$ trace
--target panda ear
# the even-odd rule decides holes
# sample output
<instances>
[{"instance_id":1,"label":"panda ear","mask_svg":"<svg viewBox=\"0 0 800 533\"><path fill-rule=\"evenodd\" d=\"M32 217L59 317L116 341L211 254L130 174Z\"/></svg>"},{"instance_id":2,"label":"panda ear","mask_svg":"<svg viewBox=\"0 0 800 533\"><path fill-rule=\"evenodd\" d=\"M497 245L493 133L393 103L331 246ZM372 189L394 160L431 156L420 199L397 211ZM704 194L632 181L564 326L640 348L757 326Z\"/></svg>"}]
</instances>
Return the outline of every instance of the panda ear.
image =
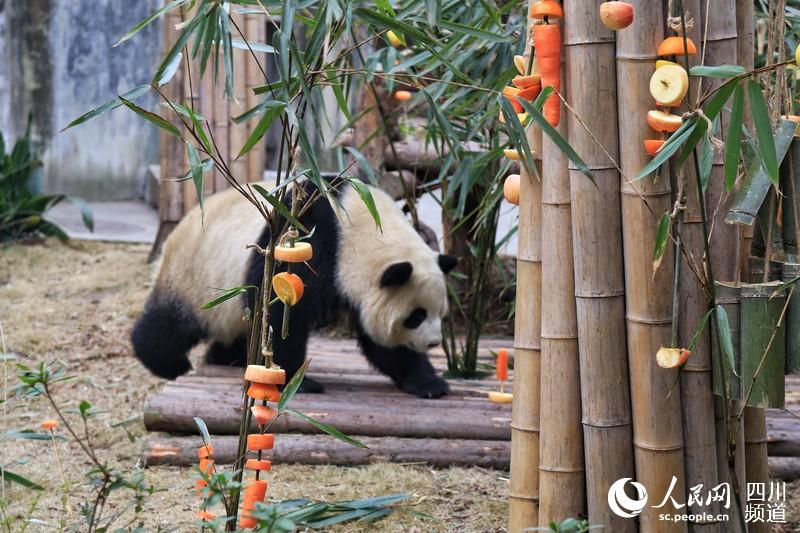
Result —
<instances>
[{"instance_id":1,"label":"panda ear","mask_svg":"<svg viewBox=\"0 0 800 533\"><path fill-rule=\"evenodd\" d=\"M438 263L443 273L447 274L454 269L458 261L457 257L452 255L440 254L438 257Z\"/></svg>"},{"instance_id":2,"label":"panda ear","mask_svg":"<svg viewBox=\"0 0 800 533\"><path fill-rule=\"evenodd\" d=\"M410 262L399 262L390 265L383 273L380 280L380 288L403 286L410 278L414 269Z\"/></svg>"}]
</instances>

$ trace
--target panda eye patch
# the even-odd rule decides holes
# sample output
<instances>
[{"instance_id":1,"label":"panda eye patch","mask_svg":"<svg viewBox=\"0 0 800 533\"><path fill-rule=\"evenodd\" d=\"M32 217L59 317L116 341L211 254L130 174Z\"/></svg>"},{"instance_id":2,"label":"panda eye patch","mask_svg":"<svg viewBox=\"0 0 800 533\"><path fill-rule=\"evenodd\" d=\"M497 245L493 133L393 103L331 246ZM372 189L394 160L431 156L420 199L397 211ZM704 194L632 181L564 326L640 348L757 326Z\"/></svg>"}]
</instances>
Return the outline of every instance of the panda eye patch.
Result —
<instances>
[{"instance_id":1,"label":"panda eye patch","mask_svg":"<svg viewBox=\"0 0 800 533\"><path fill-rule=\"evenodd\" d=\"M427 317L427 313L425 309L421 308L416 308L405 320L403 324L405 328L410 329L414 329L420 326L424 322Z\"/></svg>"}]
</instances>

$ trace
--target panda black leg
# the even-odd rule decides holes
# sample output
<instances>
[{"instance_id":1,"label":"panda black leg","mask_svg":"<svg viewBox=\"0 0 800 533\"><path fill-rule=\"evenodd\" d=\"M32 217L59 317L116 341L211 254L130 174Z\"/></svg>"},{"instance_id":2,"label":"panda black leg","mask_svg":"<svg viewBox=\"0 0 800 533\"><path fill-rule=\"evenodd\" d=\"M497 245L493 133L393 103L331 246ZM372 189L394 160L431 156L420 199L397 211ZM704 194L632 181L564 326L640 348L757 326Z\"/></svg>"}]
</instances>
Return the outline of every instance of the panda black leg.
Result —
<instances>
[{"instance_id":1,"label":"panda black leg","mask_svg":"<svg viewBox=\"0 0 800 533\"><path fill-rule=\"evenodd\" d=\"M362 332L359 336L359 342L363 352L367 358L377 369L391 378L398 388L408 393L413 394L421 398L438 398L449 393L449 387L446 381L437 375L426 354L413 351L405 347L389 348L378 345Z\"/></svg>"},{"instance_id":2,"label":"panda black leg","mask_svg":"<svg viewBox=\"0 0 800 533\"><path fill-rule=\"evenodd\" d=\"M305 360L306 351L309 329L307 317L303 316L300 306L293 308L290 317L289 334L286 339L282 338L281 331L283 312L283 304L277 303L270 308L270 324L273 330L273 349L275 362L285 370L288 382L300 368ZM323 385L309 377L305 377L298 391L306 393L321 393L325 391Z\"/></svg>"},{"instance_id":3,"label":"panda black leg","mask_svg":"<svg viewBox=\"0 0 800 533\"><path fill-rule=\"evenodd\" d=\"M205 335L197 317L186 304L173 295L154 292L148 301L143 315L137 320L132 333L132 342L136 356L154 375L169 379L174 379L190 370L191 366L187 354Z\"/></svg>"},{"instance_id":4,"label":"panda black leg","mask_svg":"<svg viewBox=\"0 0 800 533\"><path fill-rule=\"evenodd\" d=\"M210 364L228 366L245 366L247 358L247 342L246 337L240 337L230 344L226 344L219 342L214 342L209 347L205 355L206 363Z\"/></svg>"}]
</instances>

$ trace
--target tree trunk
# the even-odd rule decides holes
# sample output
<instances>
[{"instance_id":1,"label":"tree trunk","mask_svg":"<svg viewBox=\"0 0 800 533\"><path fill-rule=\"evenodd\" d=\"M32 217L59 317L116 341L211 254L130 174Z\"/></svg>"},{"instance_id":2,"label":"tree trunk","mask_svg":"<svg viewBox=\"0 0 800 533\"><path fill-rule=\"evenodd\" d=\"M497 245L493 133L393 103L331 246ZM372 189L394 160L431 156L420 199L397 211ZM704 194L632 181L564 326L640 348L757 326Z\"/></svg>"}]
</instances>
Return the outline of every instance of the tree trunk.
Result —
<instances>
[{"instance_id":1,"label":"tree trunk","mask_svg":"<svg viewBox=\"0 0 800 533\"><path fill-rule=\"evenodd\" d=\"M587 497L589 522L602 525L611 532L637 531L636 522L616 515L609 508L607 497L609 487L620 478L634 478L631 418L625 323L625 309L620 196L620 175L615 165L597 144L602 145L615 162L618 158L618 137L614 34L602 25L595 2L567 2L564 6L564 43L566 66L567 93L573 95L572 102L577 117L570 113L567 117L569 142L592 170L597 186L573 168L570 172L576 300L581 373L581 385L585 456L587 468ZM595 136L597 143L585 130L578 117Z\"/></svg>"}]
</instances>

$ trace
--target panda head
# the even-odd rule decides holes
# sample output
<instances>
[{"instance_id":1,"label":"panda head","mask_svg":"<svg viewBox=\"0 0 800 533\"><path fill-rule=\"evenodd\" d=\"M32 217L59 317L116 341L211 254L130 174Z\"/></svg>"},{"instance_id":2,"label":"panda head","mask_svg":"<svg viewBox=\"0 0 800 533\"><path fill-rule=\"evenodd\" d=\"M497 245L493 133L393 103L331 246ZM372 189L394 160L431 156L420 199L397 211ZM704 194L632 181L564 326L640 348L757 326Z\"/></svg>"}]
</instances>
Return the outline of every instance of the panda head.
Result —
<instances>
[{"instance_id":1,"label":"panda head","mask_svg":"<svg viewBox=\"0 0 800 533\"><path fill-rule=\"evenodd\" d=\"M456 258L448 255L431 254L427 261L399 261L386 265L381 272L375 294L374 310L361 306L360 320L365 332L375 341L390 348L402 346L418 352L423 352L442 343L441 322L447 311L447 289L444 277L456 264Z\"/></svg>"}]
</instances>

